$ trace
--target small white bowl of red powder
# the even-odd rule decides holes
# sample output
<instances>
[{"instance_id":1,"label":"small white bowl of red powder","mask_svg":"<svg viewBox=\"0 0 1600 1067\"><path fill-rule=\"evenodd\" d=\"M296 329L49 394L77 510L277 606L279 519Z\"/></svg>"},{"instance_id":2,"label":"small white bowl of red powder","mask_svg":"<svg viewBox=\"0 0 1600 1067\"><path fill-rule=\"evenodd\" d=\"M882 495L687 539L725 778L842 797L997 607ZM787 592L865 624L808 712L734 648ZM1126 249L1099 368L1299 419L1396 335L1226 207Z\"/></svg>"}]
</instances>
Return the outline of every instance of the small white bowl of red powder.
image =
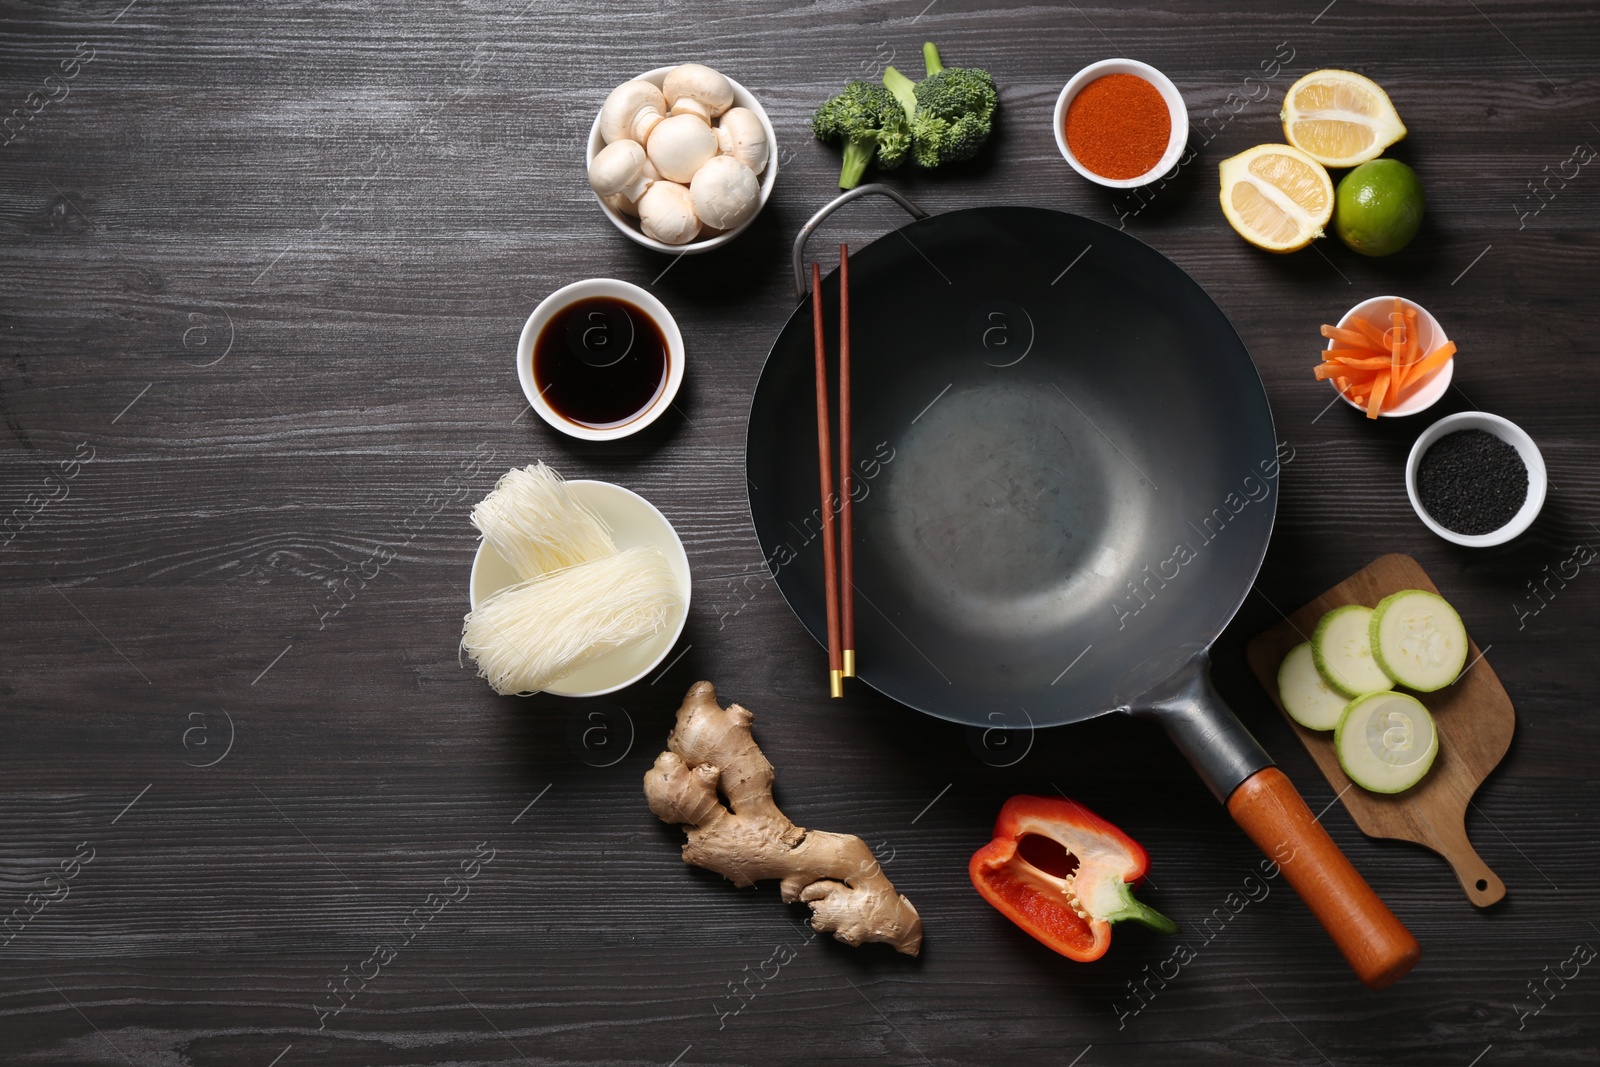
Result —
<instances>
[{"instance_id":1,"label":"small white bowl of red powder","mask_svg":"<svg viewBox=\"0 0 1600 1067\"><path fill-rule=\"evenodd\" d=\"M1074 75L1061 91L1054 111L1054 133L1059 148L1068 163L1086 179L1109 188L1133 188L1149 184L1172 170L1184 150L1189 130L1186 106L1174 83L1157 69L1132 59L1108 59L1091 64Z\"/></svg>"}]
</instances>

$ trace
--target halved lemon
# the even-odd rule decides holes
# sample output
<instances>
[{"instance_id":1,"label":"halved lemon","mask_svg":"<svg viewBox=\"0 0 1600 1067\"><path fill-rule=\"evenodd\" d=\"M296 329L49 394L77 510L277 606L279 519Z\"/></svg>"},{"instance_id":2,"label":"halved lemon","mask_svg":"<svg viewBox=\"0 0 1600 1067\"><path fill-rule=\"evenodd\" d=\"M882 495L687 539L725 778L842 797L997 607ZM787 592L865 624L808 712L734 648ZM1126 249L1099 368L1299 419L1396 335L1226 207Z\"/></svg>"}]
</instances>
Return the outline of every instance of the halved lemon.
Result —
<instances>
[{"instance_id":1,"label":"halved lemon","mask_svg":"<svg viewBox=\"0 0 1600 1067\"><path fill-rule=\"evenodd\" d=\"M1249 242L1270 252L1293 252L1321 236L1334 211L1334 186L1324 167L1302 151L1287 145L1261 144L1220 163L1222 209L1231 226Z\"/></svg>"},{"instance_id":2,"label":"halved lemon","mask_svg":"<svg viewBox=\"0 0 1600 1067\"><path fill-rule=\"evenodd\" d=\"M1327 167L1351 167L1375 158L1388 146L1404 138L1407 132L1386 92L1373 81L1355 72L1326 68L1303 76L1288 89L1280 116L1288 142Z\"/></svg>"}]
</instances>

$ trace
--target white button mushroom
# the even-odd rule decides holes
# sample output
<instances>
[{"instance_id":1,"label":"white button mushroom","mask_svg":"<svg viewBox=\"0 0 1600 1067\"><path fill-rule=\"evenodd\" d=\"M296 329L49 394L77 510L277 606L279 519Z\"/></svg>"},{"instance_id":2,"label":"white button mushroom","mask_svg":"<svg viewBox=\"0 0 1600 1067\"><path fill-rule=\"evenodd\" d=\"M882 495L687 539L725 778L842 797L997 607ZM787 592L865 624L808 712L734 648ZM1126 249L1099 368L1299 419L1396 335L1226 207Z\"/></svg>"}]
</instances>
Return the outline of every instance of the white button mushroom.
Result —
<instances>
[{"instance_id":1,"label":"white button mushroom","mask_svg":"<svg viewBox=\"0 0 1600 1067\"><path fill-rule=\"evenodd\" d=\"M710 126L696 116L684 114L671 116L658 122L651 132L646 146L649 159L663 178L677 183L688 183L703 164L717 153L717 138Z\"/></svg>"},{"instance_id":2,"label":"white button mushroom","mask_svg":"<svg viewBox=\"0 0 1600 1067\"><path fill-rule=\"evenodd\" d=\"M716 130L720 151L738 160L759 176L764 169L768 159L768 147L765 129L757 115L750 109L735 107L727 111L718 122Z\"/></svg>"},{"instance_id":3,"label":"white button mushroom","mask_svg":"<svg viewBox=\"0 0 1600 1067\"><path fill-rule=\"evenodd\" d=\"M698 235L701 225L695 212L690 192L685 186L669 181L655 181L636 202L642 230L648 237L672 245L681 245L690 242Z\"/></svg>"},{"instance_id":4,"label":"white button mushroom","mask_svg":"<svg viewBox=\"0 0 1600 1067\"><path fill-rule=\"evenodd\" d=\"M759 203L759 182L750 168L730 155L718 155L704 164L694 176L690 188L695 213L707 226L724 230L740 226L755 213Z\"/></svg>"},{"instance_id":5,"label":"white button mushroom","mask_svg":"<svg viewBox=\"0 0 1600 1067\"><path fill-rule=\"evenodd\" d=\"M641 80L633 80L618 86L609 94L602 108L599 125L602 139L608 144L618 140L629 139L644 145L653 127L664 118L667 111L667 102L661 90L652 83Z\"/></svg>"},{"instance_id":6,"label":"white button mushroom","mask_svg":"<svg viewBox=\"0 0 1600 1067\"><path fill-rule=\"evenodd\" d=\"M733 101L733 90L727 78L712 68L697 63L681 64L667 73L662 88L671 115L688 114L696 115L708 124L729 109Z\"/></svg>"},{"instance_id":7,"label":"white button mushroom","mask_svg":"<svg viewBox=\"0 0 1600 1067\"><path fill-rule=\"evenodd\" d=\"M619 194L630 202L636 201L659 175L649 161L645 149L635 141L625 139L612 142L599 152L589 166L588 176L592 189L603 198Z\"/></svg>"},{"instance_id":8,"label":"white button mushroom","mask_svg":"<svg viewBox=\"0 0 1600 1067\"><path fill-rule=\"evenodd\" d=\"M620 194L608 196L602 196L600 201L613 210L623 215L638 218L638 210L636 204Z\"/></svg>"}]
</instances>

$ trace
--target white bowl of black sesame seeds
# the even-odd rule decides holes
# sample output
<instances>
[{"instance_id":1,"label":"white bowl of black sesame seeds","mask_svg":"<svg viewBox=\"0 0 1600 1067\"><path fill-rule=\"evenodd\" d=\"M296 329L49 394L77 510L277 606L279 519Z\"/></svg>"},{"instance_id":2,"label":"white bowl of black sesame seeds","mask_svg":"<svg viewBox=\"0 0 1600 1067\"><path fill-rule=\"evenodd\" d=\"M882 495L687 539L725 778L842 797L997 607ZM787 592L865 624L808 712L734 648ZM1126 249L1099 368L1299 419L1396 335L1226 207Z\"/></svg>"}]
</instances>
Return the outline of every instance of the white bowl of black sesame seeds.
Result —
<instances>
[{"instance_id":1,"label":"white bowl of black sesame seeds","mask_svg":"<svg viewBox=\"0 0 1600 1067\"><path fill-rule=\"evenodd\" d=\"M1428 427L1412 447L1406 466L1406 491L1417 516L1433 533L1460 546L1485 547L1506 543L1528 530L1543 506L1547 489L1546 469L1539 449L1523 429L1503 417L1473 410L1449 416Z\"/></svg>"}]
</instances>

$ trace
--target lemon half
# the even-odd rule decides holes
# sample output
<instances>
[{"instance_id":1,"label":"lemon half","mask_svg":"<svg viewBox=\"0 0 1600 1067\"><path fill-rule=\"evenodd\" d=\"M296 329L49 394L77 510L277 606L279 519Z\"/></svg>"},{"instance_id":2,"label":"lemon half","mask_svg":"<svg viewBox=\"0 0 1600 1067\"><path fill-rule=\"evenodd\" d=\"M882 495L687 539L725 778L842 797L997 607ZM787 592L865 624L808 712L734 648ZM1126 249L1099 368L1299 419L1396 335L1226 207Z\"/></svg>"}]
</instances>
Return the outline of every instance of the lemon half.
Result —
<instances>
[{"instance_id":1,"label":"lemon half","mask_svg":"<svg viewBox=\"0 0 1600 1067\"><path fill-rule=\"evenodd\" d=\"M1327 167L1351 167L1376 158L1384 149L1405 137L1407 132L1386 92L1370 79L1350 71L1328 69L1312 72L1297 81L1288 89L1280 116L1287 141Z\"/></svg>"},{"instance_id":2,"label":"lemon half","mask_svg":"<svg viewBox=\"0 0 1600 1067\"><path fill-rule=\"evenodd\" d=\"M1262 144L1219 163L1221 182L1220 199L1223 212L1232 227L1249 242L1270 252L1288 252L1302 248L1324 234L1335 204L1333 183L1324 167L1302 151L1287 145Z\"/></svg>"}]
</instances>

